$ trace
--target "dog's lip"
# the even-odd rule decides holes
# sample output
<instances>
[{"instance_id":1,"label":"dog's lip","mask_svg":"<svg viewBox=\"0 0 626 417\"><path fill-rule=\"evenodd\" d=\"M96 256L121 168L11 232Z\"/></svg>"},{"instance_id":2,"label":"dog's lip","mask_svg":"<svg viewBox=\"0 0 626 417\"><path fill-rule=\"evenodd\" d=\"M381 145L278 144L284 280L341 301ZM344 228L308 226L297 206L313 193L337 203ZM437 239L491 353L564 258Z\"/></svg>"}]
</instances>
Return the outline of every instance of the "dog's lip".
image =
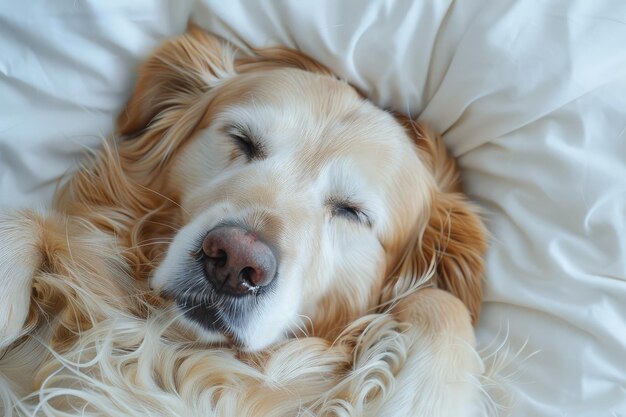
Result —
<instances>
[{"instance_id":1,"label":"dog's lip","mask_svg":"<svg viewBox=\"0 0 626 417\"><path fill-rule=\"evenodd\" d=\"M176 305L183 313L187 318L195 322L207 330L216 332L226 336L228 332L227 331L228 327L224 321L223 317L220 316L219 311L214 305L211 305L200 300L191 295L186 295L175 296L173 299Z\"/></svg>"},{"instance_id":2,"label":"dog's lip","mask_svg":"<svg viewBox=\"0 0 626 417\"><path fill-rule=\"evenodd\" d=\"M155 294L164 299L179 302L188 302L191 304L202 304L202 302L194 302L194 293L185 295L185 291L179 293L166 287L158 288L150 286L150 290ZM211 291L218 297L223 300L230 300L246 298L253 298L259 296L267 289L263 287L253 287L251 286L247 292L242 294L233 294L225 292L219 293L216 290L213 284L207 282L206 285L211 287ZM278 273L274 276L278 278Z\"/></svg>"}]
</instances>

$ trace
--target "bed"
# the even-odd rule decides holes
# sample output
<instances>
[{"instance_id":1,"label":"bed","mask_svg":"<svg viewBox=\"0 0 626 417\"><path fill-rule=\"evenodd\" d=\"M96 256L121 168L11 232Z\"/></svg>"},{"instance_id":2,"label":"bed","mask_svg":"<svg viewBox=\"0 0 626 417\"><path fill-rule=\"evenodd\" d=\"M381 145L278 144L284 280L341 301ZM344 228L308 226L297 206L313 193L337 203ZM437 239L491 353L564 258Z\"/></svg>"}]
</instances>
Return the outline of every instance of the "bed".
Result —
<instances>
[{"instance_id":1,"label":"bed","mask_svg":"<svg viewBox=\"0 0 626 417\"><path fill-rule=\"evenodd\" d=\"M626 417L626 3L620 0L486 1L314 1L236 0L223 1L105 0L16 1L0 2L0 205L12 207L48 207L60 176L74 168L83 153L111 132L114 119L131 91L137 66L159 42L185 30L188 19L244 48L281 44L297 48L326 64L365 93L379 106L407 113L441 133L450 151L459 159L466 191L482 210L492 235L485 282L486 296L477 332L481 349L499 369L506 392L493 388L503 414L518 417L574 416L579 417Z\"/></svg>"}]
</instances>

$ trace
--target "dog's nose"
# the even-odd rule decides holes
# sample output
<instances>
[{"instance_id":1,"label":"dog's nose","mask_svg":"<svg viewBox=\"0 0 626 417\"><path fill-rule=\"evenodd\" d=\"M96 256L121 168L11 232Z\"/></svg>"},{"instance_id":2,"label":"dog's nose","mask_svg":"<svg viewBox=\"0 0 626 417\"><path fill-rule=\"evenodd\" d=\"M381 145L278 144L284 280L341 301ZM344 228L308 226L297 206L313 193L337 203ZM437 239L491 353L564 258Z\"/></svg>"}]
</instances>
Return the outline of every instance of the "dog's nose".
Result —
<instances>
[{"instance_id":1,"label":"dog's nose","mask_svg":"<svg viewBox=\"0 0 626 417\"><path fill-rule=\"evenodd\" d=\"M271 248L254 233L239 227L229 226L221 226L210 231L203 240L202 248L205 255L204 270L205 276L213 285L216 291L237 295L241 295L267 285L273 280L277 269L277 260Z\"/></svg>"}]
</instances>

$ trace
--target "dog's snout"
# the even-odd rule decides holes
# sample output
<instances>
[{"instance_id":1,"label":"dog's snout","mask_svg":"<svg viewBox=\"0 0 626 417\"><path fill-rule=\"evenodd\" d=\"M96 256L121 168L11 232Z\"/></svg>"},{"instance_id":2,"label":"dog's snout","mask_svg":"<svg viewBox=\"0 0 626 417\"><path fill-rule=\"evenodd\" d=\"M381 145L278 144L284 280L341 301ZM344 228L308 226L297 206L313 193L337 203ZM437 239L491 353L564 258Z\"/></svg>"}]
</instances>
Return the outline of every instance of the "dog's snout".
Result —
<instances>
[{"instance_id":1,"label":"dog's snout","mask_svg":"<svg viewBox=\"0 0 626 417\"><path fill-rule=\"evenodd\" d=\"M276 274L277 266L277 260L271 248L254 233L240 227L230 226L221 226L210 231L206 236L201 247L205 255L204 262L204 270L206 278L212 283L216 291L238 295L243 295L260 287L268 285L273 279Z\"/></svg>"}]
</instances>

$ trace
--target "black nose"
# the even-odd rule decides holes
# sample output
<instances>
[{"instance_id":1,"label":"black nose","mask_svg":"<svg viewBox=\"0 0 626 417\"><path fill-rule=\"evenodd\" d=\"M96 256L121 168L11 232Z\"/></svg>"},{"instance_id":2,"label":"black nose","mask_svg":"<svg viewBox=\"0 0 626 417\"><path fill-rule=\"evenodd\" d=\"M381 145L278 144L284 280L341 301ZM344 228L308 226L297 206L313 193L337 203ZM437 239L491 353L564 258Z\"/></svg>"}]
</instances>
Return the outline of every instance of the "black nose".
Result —
<instances>
[{"instance_id":1,"label":"black nose","mask_svg":"<svg viewBox=\"0 0 626 417\"><path fill-rule=\"evenodd\" d=\"M204 271L206 277L213 285L216 291L230 294L241 295L267 285L272 281L276 273L277 265L276 257L268 245L259 239L256 234L240 227L228 226L221 226L210 231L205 237L202 247L205 257Z\"/></svg>"}]
</instances>

